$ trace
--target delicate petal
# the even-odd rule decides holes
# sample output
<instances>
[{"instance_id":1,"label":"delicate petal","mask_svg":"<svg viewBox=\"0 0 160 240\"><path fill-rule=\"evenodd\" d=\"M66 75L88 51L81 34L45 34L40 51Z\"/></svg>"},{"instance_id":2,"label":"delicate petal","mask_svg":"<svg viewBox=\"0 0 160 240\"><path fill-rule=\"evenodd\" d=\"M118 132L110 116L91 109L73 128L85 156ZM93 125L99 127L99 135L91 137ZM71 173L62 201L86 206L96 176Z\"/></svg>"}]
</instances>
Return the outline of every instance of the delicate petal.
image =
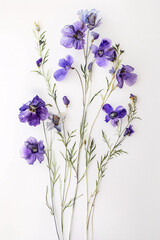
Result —
<instances>
[{"instance_id":1,"label":"delicate petal","mask_svg":"<svg viewBox=\"0 0 160 240\"><path fill-rule=\"evenodd\" d=\"M36 154L36 156L39 162L41 163L44 159L44 155L40 154Z\"/></svg>"},{"instance_id":2,"label":"delicate petal","mask_svg":"<svg viewBox=\"0 0 160 240\"><path fill-rule=\"evenodd\" d=\"M66 57L66 61L67 61L69 66L71 66L73 64L74 60L72 56L71 55L67 55Z\"/></svg>"},{"instance_id":3,"label":"delicate petal","mask_svg":"<svg viewBox=\"0 0 160 240\"><path fill-rule=\"evenodd\" d=\"M67 61L63 58L64 59L60 59L58 65L63 68L66 68L68 65L68 61Z\"/></svg>"},{"instance_id":4,"label":"delicate petal","mask_svg":"<svg viewBox=\"0 0 160 240\"><path fill-rule=\"evenodd\" d=\"M29 110L30 109L25 109L27 110L20 112L19 117L19 119L20 121L25 123L26 122L27 122L29 117L31 113Z\"/></svg>"},{"instance_id":5,"label":"delicate petal","mask_svg":"<svg viewBox=\"0 0 160 240\"><path fill-rule=\"evenodd\" d=\"M102 67L106 67L108 62L105 56L103 57L98 57L96 58L96 62L98 65L98 66Z\"/></svg>"},{"instance_id":6,"label":"delicate petal","mask_svg":"<svg viewBox=\"0 0 160 240\"><path fill-rule=\"evenodd\" d=\"M73 43L74 39L73 37L67 37L63 36L61 39L60 43L62 43L60 44L67 48L72 48L73 47Z\"/></svg>"},{"instance_id":7,"label":"delicate petal","mask_svg":"<svg viewBox=\"0 0 160 240\"><path fill-rule=\"evenodd\" d=\"M99 49L104 49L109 48L111 44L111 40L109 39L102 39L102 40L100 44Z\"/></svg>"},{"instance_id":8,"label":"delicate petal","mask_svg":"<svg viewBox=\"0 0 160 240\"><path fill-rule=\"evenodd\" d=\"M57 130L57 131L61 132L62 126L61 122L60 124L55 126L55 127Z\"/></svg>"},{"instance_id":9,"label":"delicate petal","mask_svg":"<svg viewBox=\"0 0 160 240\"><path fill-rule=\"evenodd\" d=\"M78 50L83 49L85 41L84 43L84 39L80 40L75 39L73 42L73 45L75 49L80 49Z\"/></svg>"},{"instance_id":10,"label":"delicate petal","mask_svg":"<svg viewBox=\"0 0 160 240\"><path fill-rule=\"evenodd\" d=\"M90 48L93 54L94 53L96 56L98 49L98 47L97 46L92 44Z\"/></svg>"},{"instance_id":11,"label":"delicate petal","mask_svg":"<svg viewBox=\"0 0 160 240\"><path fill-rule=\"evenodd\" d=\"M41 108L38 108L36 112L41 120L44 121L47 117L48 119L49 114L47 108L39 107Z\"/></svg>"},{"instance_id":12,"label":"delicate petal","mask_svg":"<svg viewBox=\"0 0 160 240\"><path fill-rule=\"evenodd\" d=\"M64 79L67 73L68 72L64 69L61 69L57 70L54 74L54 78L58 81L60 81Z\"/></svg>"},{"instance_id":13,"label":"delicate petal","mask_svg":"<svg viewBox=\"0 0 160 240\"><path fill-rule=\"evenodd\" d=\"M123 86L123 83L124 81L122 77L120 76L120 72L121 70L120 69L117 71L116 78L118 82L117 86L120 88L124 87Z\"/></svg>"},{"instance_id":14,"label":"delicate petal","mask_svg":"<svg viewBox=\"0 0 160 240\"><path fill-rule=\"evenodd\" d=\"M115 119L111 119L111 123L114 127L118 126L119 121L118 118L113 118Z\"/></svg>"},{"instance_id":15,"label":"delicate petal","mask_svg":"<svg viewBox=\"0 0 160 240\"><path fill-rule=\"evenodd\" d=\"M132 76L130 78L124 79L126 84L129 86L131 86L135 83L137 79L137 75L133 73L132 72Z\"/></svg>"},{"instance_id":16,"label":"delicate petal","mask_svg":"<svg viewBox=\"0 0 160 240\"><path fill-rule=\"evenodd\" d=\"M103 104L102 110L106 112L108 114L110 114L113 110L112 106L109 104L105 104L104 106Z\"/></svg>"},{"instance_id":17,"label":"delicate petal","mask_svg":"<svg viewBox=\"0 0 160 240\"><path fill-rule=\"evenodd\" d=\"M126 71L130 72L134 71L134 68L128 65L123 65L124 68L125 66Z\"/></svg>"},{"instance_id":18,"label":"delicate petal","mask_svg":"<svg viewBox=\"0 0 160 240\"><path fill-rule=\"evenodd\" d=\"M64 26L64 27L61 31L64 36L69 37L73 36L74 32L74 28L73 25L68 25Z\"/></svg>"},{"instance_id":19,"label":"delicate petal","mask_svg":"<svg viewBox=\"0 0 160 240\"><path fill-rule=\"evenodd\" d=\"M127 113L126 109L121 106L118 106L115 110L115 112L119 115L116 117L120 118L123 118Z\"/></svg>"},{"instance_id":20,"label":"delicate petal","mask_svg":"<svg viewBox=\"0 0 160 240\"><path fill-rule=\"evenodd\" d=\"M78 31L85 32L87 30L87 26L82 22L80 21L75 22L73 25L76 33Z\"/></svg>"},{"instance_id":21,"label":"delicate petal","mask_svg":"<svg viewBox=\"0 0 160 240\"><path fill-rule=\"evenodd\" d=\"M109 122L111 120L109 116L107 114L105 117L105 122Z\"/></svg>"}]
</instances>

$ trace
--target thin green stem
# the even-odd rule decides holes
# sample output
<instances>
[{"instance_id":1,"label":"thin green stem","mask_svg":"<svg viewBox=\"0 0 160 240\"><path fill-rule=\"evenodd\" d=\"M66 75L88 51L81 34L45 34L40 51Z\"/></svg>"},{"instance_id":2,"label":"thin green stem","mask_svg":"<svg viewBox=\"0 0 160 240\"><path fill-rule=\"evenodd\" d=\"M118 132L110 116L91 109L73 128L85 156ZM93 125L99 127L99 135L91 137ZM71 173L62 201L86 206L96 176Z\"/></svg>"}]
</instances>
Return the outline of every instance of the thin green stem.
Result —
<instances>
[{"instance_id":1,"label":"thin green stem","mask_svg":"<svg viewBox=\"0 0 160 240\"><path fill-rule=\"evenodd\" d=\"M46 142L47 147L47 151L46 155L48 163L49 175L50 183L51 199L52 214L53 214L55 226L58 239L60 240L60 236L58 228L57 219L54 207L54 202L53 198L54 194L53 184L51 178L52 180L51 164L52 158L51 160L52 154L50 151L50 155L49 152L49 145L46 131L45 126L43 121L43 129ZM50 150L51 152L52 151L52 147ZM52 139L51 142L52 144Z\"/></svg>"}]
</instances>

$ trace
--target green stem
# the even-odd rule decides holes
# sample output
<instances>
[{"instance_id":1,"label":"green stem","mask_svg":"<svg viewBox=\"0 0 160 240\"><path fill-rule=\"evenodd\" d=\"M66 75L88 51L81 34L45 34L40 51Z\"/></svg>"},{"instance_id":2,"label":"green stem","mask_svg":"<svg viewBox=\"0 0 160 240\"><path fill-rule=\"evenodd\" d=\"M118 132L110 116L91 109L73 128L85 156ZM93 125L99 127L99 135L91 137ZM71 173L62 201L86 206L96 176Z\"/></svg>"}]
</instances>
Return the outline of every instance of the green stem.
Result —
<instances>
[{"instance_id":1,"label":"green stem","mask_svg":"<svg viewBox=\"0 0 160 240\"><path fill-rule=\"evenodd\" d=\"M51 179L52 174L51 171L51 163L52 159L49 158L52 157L52 152L50 155L49 152L49 148L48 147L49 145L45 127L44 123L43 121L43 126L44 134L46 142L47 147L47 151L46 155L48 163L49 173L50 184L51 198L51 203L52 211L54 219L55 227L58 239L59 240L60 240L60 236L58 228L57 219L55 212L54 205L54 199L53 201L54 192L53 185ZM52 144L52 139L51 142ZM53 192L53 196L52 194ZM51 149L53 148L50 149L52 151Z\"/></svg>"}]
</instances>

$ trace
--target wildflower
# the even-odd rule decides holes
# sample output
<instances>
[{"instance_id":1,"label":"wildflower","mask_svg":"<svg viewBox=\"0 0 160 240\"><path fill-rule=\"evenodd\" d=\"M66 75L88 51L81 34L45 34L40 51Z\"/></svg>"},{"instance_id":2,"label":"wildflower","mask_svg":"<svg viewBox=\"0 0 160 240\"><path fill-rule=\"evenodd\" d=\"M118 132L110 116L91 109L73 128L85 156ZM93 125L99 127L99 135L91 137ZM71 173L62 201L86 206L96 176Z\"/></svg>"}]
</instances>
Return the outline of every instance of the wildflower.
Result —
<instances>
[{"instance_id":1,"label":"wildflower","mask_svg":"<svg viewBox=\"0 0 160 240\"><path fill-rule=\"evenodd\" d=\"M70 102L68 98L66 97L68 96L64 96L63 99L63 101L66 106L67 108Z\"/></svg>"},{"instance_id":2,"label":"wildflower","mask_svg":"<svg viewBox=\"0 0 160 240\"><path fill-rule=\"evenodd\" d=\"M44 160L44 152L45 154L44 148L45 148L43 144L43 141L42 140L38 142L35 138L31 137L29 138L28 138L23 147L21 151L21 156L27 160L28 164L33 164L36 160L37 158L40 163Z\"/></svg>"},{"instance_id":3,"label":"wildflower","mask_svg":"<svg viewBox=\"0 0 160 240\"><path fill-rule=\"evenodd\" d=\"M72 25L67 25L63 28L61 32L62 32L61 45L62 45L67 48L71 48L74 47L76 49L83 49L85 41L84 39L85 35L85 32L87 29L86 25L82 22L81 21L77 21Z\"/></svg>"},{"instance_id":4,"label":"wildflower","mask_svg":"<svg viewBox=\"0 0 160 240\"><path fill-rule=\"evenodd\" d=\"M87 10L82 10L78 11L79 19L86 24L87 24L88 29L91 30L92 30L97 27L101 24L101 19L97 20L98 12L96 9L93 9L89 11L86 9Z\"/></svg>"},{"instance_id":5,"label":"wildflower","mask_svg":"<svg viewBox=\"0 0 160 240\"><path fill-rule=\"evenodd\" d=\"M127 112L126 109L121 106L119 106L114 110L110 104L105 104L102 108L107 114L105 118L105 121L108 122L111 120L111 124L115 127L116 126L118 126L119 119L123 118L123 116L124 118Z\"/></svg>"},{"instance_id":6,"label":"wildflower","mask_svg":"<svg viewBox=\"0 0 160 240\"><path fill-rule=\"evenodd\" d=\"M43 121L48 118L49 114L47 109L45 105L45 102L37 95L30 101L25 104L19 109L20 111L19 118L21 122L29 122L27 123L31 126L35 126L39 125L41 120Z\"/></svg>"},{"instance_id":7,"label":"wildflower","mask_svg":"<svg viewBox=\"0 0 160 240\"><path fill-rule=\"evenodd\" d=\"M106 57L108 53L108 49L110 48L111 42L109 39L102 39L101 43L100 44L98 48L96 45L91 45L90 49L92 50L92 54L93 53L96 60L96 62L100 67L104 67L106 66L108 61Z\"/></svg>"},{"instance_id":8,"label":"wildflower","mask_svg":"<svg viewBox=\"0 0 160 240\"><path fill-rule=\"evenodd\" d=\"M117 71L116 77L118 82L117 86L120 88L124 87L123 86L124 80L125 82L128 86L132 86L136 81L137 79L137 75L135 73L131 73L134 71L134 68L128 65L122 65L122 68Z\"/></svg>"},{"instance_id":9,"label":"wildflower","mask_svg":"<svg viewBox=\"0 0 160 240\"><path fill-rule=\"evenodd\" d=\"M71 55L67 55L66 57L66 61L64 58L59 60L59 64L58 65L62 68L58 70L54 73L54 78L58 81L60 81L64 79L67 73L71 67L71 65L72 65L74 61Z\"/></svg>"},{"instance_id":10,"label":"wildflower","mask_svg":"<svg viewBox=\"0 0 160 240\"><path fill-rule=\"evenodd\" d=\"M41 58L37 60L36 63L38 67L40 67L42 62L42 58Z\"/></svg>"},{"instance_id":11,"label":"wildflower","mask_svg":"<svg viewBox=\"0 0 160 240\"><path fill-rule=\"evenodd\" d=\"M135 131L131 128L134 126L131 125L127 128L126 129L124 135L125 137L126 135L131 136L134 132Z\"/></svg>"},{"instance_id":12,"label":"wildflower","mask_svg":"<svg viewBox=\"0 0 160 240\"><path fill-rule=\"evenodd\" d=\"M61 132L62 127L62 123L65 119L65 115L63 114L59 115L59 116L52 113L49 113L49 117L47 118L51 121L47 122L47 129L48 131L54 129L54 127L57 131Z\"/></svg>"}]
</instances>

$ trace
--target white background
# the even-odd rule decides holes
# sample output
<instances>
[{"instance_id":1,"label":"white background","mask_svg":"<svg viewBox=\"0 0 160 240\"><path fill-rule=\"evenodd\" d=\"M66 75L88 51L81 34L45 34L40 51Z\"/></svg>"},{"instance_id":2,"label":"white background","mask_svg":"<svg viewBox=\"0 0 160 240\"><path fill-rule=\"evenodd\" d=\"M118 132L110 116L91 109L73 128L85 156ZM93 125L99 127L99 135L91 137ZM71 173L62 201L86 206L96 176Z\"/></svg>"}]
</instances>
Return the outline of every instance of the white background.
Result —
<instances>
[{"instance_id":1,"label":"white background","mask_svg":"<svg viewBox=\"0 0 160 240\"><path fill-rule=\"evenodd\" d=\"M65 48L59 44L63 25L70 24L78 20L76 14L78 10L95 8L99 10L104 22L98 30L102 37L111 38L113 43L121 43L121 47L126 50L123 62L134 67L138 77L137 83L131 88L125 86L122 90L117 90L111 100L114 106L121 104L127 107L128 96L132 92L138 96L138 112L142 119L134 124L135 134L125 142L125 150L130 153L114 160L110 163L102 183L100 192L97 199L94 226L94 240L160 240L160 162L159 121L160 117L159 104L160 72L159 68L160 62L159 58L160 54L160 1L156 0L97 0L83 0L79 1L69 0L53 1L32 0L25 1L21 0L5 1L0 0L0 99L1 107L0 130L1 137L0 144L1 148L0 177L0 240L47 240L56 239L53 221L45 204L45 189L48 182L48 174L45 161L41 165L37 162L32 166L28 165L24 159L20 158L19 150L25 140L32 135L39 139L43 138L41 126L36 128L20 123L18 119L19 107L37 94L47 101L45 84L42 79L31 72L36 66L37 54L35 50L35 42L32 32L34 20L39 20L43 30L47 30L48 45L51 54L48 66L52 73L57 69L58 60L69 53L73 55L77 67L82 55L80 51ZM79 106L81 97L80 86L76 75L70 72L65 80L58 85L60 102L63 95L70 97L71 103L68 113L67 123L69 127L78 125L81 110ZM76 212L77 218L74 235L76 240L84 240L84 234L83 226L85 206L80 199ZM96 90L100 88L100 83L108 69L96 68L94 81ZM99 135L97 141L101 141L99 131L107 127L104 121L104 113L101 114L93 135ZM95 109L91 109L91 117ZM92 174L91 179L95 179Z\"/></svg>"}]
</instances>

